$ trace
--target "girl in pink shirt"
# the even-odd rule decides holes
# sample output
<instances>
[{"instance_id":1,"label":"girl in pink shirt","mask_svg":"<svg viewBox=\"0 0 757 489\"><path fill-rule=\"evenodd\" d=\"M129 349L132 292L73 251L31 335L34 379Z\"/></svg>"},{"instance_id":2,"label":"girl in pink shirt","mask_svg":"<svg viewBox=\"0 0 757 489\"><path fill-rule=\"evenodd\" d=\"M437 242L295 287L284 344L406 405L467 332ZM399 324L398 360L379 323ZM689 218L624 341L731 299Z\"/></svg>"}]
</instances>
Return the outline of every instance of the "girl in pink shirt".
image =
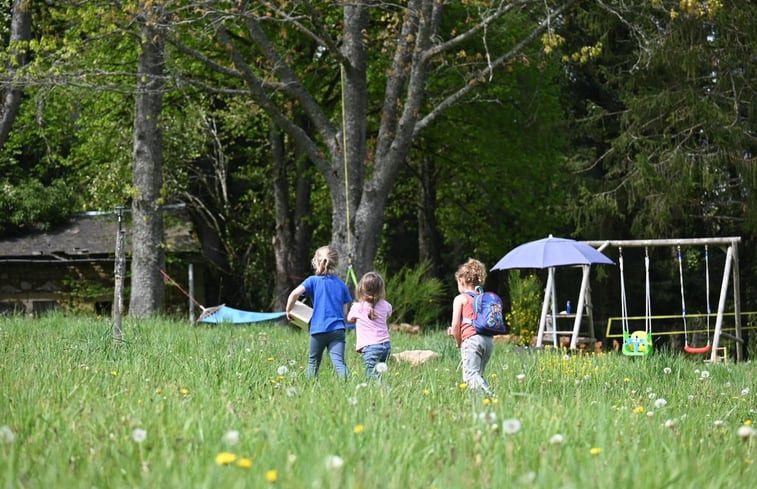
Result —
<instances>
[{"instance_id":1,"label":"girl in pink shirt","mask_svg":"<svg viewBox=\"0 0 757 489\"><path fill-rule=\"evenodd\" d=\"M391 353L391 347L387 320L392 312L392 305L385 300L385 286L382 276L375 272L368 272L360 280L357 290L357 301L352 306L347 317L348 322L356 322L356 350L363 355L368 377L380 377L380 373L376 369L376 365L387 361Z\"/></svg>"}]
</instances>

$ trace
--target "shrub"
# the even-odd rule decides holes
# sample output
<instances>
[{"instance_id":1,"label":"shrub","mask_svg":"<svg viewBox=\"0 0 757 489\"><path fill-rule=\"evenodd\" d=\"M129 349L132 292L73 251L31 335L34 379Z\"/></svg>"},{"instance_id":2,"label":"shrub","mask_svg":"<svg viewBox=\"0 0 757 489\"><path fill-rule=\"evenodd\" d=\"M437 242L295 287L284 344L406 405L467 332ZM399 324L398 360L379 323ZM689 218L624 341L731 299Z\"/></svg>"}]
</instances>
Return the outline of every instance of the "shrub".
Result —
<instances>
[{"instance_id":1,"label":"shrub","mask_svg":"<svg viewBox=\"0 0 757 489\"><path fill-rule=\"evenodd\" d=\"M510 291L511 311L505 316L512 335L520 337L519 344L529 344L536 333L538 326L541 311L542 289L539 278L534 274L529 274L523 278L516 269L509 272L508 281Z\"/></svg>"},{"instance_id":2,"label":"shrub","mask_svg":"<svg viewBox=\"0 0 757 489\"><path fill-rule=\"evenodd\" d=\"M392 322L401 323L419 324L425 326L436 324L441 320L439 303L444 294L444 286L441 280L427 276L431 265L424 261L412 268L404 267L396 274L388 275L385 271L381 271L386 281L386 287L387 299L393 306Z\"/></svg>"}]
</instances>

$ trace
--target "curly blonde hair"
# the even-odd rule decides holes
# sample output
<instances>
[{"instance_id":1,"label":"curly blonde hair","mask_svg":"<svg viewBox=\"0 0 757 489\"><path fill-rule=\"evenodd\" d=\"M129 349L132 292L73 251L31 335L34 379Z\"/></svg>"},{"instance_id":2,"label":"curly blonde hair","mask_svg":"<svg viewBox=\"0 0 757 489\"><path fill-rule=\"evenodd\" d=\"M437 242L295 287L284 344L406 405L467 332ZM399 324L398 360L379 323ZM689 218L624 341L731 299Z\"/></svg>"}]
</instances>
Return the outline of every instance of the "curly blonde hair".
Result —
<instances>
[{"instance_id":1,"label":"curly blonde hair","mask_svg":"<svg viewBox=\"0 0 757 489\"><path fill-rule=\"evenodd\" d=\"M338 265L338 255L335 249L328 245L325 245L317 249L311 261L311 264L316 275L325 275L334 271Z\"/></svg>"},{"instance_id":2,"label":"curly blonde hair","mask_svg":"<svg viewBox=\"0 0 757 489\"><path fill-rule=\"evenodd\" d=\"M463 278L464 282L473 286L479 286L483 285L486 279L487 273L485 265L480 261L469 257L468 261L460 266L455 274L455 278L458 279Z\"/></svg>"}]
</instances>

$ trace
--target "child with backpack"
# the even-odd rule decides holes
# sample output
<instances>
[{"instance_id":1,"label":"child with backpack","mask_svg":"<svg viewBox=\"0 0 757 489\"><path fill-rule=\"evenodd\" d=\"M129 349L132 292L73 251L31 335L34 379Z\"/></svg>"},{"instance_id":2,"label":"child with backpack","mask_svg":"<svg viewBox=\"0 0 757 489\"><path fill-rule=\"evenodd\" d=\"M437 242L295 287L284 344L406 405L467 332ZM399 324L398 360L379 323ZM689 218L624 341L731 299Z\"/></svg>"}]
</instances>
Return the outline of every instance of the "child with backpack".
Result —
<instances>
[{"instance_id":1,"label":"child with backpack","mask_svg":"<svg viewBox=\"0 0 757 489\"><path fill-rule=\"evenodd\" d=\"M338 255L331 246L322 246L316 250L311 262L315 274L308 277L289 294L286 307L287 319L292 320L291 311L299 296L306 295L312 299L313 313L310 322L310 344L307 376L311 378L317 376L324 349L328 348L332 362L339 376L346 379L349 373L344 361L345 341L345 314L352 298L346 284L333 273L338 264Z\"/></svg>"},{"instance_id":2,"label":"child with backpack","mask_svg":"<svg viewBox=\"0 0 757 489\"><path fill-rule=\"evenodd\" d=\"M382 276L375 272L368 272L360 279L357 289L357 301L352 306L347 316L348 322L356 322L356 350L363 355L368 378L378 378L381 374L374 369L378 363L386 362L391 353L391 348L389 332L387 321L392 312L392 306L385 298L385 285Z\"/></svg>"},{"instance_id":3,"label":"child with backpack","mask_svg":"<svg viewBox=\"0 0 757 489\"><path fill-rule=\"evenodd\" d=\"M486 278L486 268L480 260L470 259L459 267L455 275L459 294L454 298L452 320L448 335L453 336L461 353L463 372L462 376L469 389L476 391L482 391L488 395L494 395L483 376L494 349L492 334L486 334L482 328L478 333L474 323L476 319L475 300L484 294L480 289ZM497 322L501 322L501 307L500 305L499 318Z\"/></svg>"}]
</instances>

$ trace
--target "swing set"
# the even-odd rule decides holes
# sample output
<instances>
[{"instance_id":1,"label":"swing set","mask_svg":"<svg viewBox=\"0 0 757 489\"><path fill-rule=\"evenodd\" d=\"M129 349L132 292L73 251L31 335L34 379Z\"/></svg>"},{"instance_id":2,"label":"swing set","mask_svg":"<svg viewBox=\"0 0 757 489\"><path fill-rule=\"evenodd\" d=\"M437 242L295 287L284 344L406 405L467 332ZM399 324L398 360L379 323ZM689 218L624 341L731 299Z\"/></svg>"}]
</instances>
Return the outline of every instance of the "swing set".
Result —
<instances>
[{"instance_id":1,"label":"swing set","mask_svg":"<svg viewBox=\"0 0 757 489\"><path fill-rule=\"evenodd\" d=\"M621 307L621 316L608 318L606 337L622 337L623 341L621 351L626 356L644 356L653 353L653 335L669 335L682 333L684 337L684 351L690 354L710 355L710 361L715 362L722 358L718 356L721 338L725 337L735 341L736 349L736 361L742 361L745 343L742 335L740 289L738 267L738 245L740 237L716 238L663 239L651 240L619 240L586 242L601 251L610 246L618 248L619 256ZM679 279L681 303L681 315L652 315L652 305L650 279L650 247L675 247ZM706 289L706 314L688 314L685 299L682 246L704 246L705 277ZM644 316L629 316L625 284L623 247L644 247L645 307ZM710 246L721 246L726 254L717 312L713 313L710 306ZM683 331L652 332L653 320L667 320L670 319L681 319ZM689 319L706 317L706 329L690 329ZM706 333L707 339L704 345L696 346L689 335L694 333ZM631 332L629 325L630 320L644 320L644 329ZM622 334L611 334L612 320L620 320L622 327ZM733 312L726 312L725 307L730 286L731 287ZM734 333L724 331L724 317L733 317L734 324L725 328ZM711 319L714 315L715 319L714 332L711 328Z\"/></svg>"}]
</instances>

